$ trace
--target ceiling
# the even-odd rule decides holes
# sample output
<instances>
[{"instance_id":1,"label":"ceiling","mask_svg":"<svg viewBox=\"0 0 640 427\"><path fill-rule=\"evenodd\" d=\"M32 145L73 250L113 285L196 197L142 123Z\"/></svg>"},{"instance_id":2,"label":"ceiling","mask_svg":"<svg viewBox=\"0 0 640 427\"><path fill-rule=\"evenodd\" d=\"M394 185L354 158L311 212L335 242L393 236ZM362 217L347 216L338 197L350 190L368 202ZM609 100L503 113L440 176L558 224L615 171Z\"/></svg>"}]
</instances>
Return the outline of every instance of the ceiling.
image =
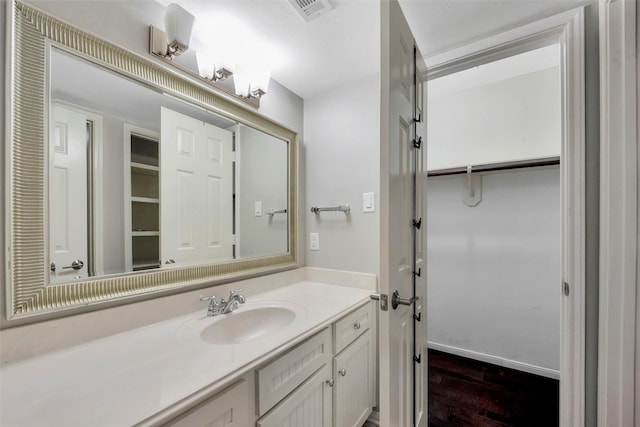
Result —
<instances>
[{"instance_id":1,"label":"ceiling","mask_svg":"<svg viewBox=\"0 0 640 427\"><path fill-rule=\"evenodd\" d=\"M330 0L333 9L309 22L300 17L288 0L173 0L196 16L196 25L211 29L222 27L220 16L226 22L224 35L207 40L232 40L253 33L262 44L272 46L272 78L302 97L308 99L322 92L376 73L379 69L380 9L379 0ZM399 0L417 43L424 56L429 57L475 40L587 3L583 0ZM167 5L169 0L157 0L162 4Z\"/></svg>"}]
</instances>

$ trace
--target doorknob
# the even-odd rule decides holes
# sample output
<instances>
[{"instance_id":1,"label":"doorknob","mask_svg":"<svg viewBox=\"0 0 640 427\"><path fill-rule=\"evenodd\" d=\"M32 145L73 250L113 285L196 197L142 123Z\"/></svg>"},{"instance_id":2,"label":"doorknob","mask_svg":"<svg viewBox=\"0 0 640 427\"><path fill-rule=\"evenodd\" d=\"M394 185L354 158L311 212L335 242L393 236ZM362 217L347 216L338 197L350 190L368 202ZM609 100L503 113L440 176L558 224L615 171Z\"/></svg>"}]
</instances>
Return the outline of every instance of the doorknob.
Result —
<instances>
[{"instance_id":1,"label":"doorknob","mask_svg":"<svg viewBox=\"0 0 640 427\"><path fill-rule=\"evenodd\" d=\"M419 299L419 297L418 296L414 296L410 298L406 298L400 297L399 293L396 289L392 295L392 307L394 310L397 309L398 305L402 305L409 306Z\"/></svg>"}]
</instances>

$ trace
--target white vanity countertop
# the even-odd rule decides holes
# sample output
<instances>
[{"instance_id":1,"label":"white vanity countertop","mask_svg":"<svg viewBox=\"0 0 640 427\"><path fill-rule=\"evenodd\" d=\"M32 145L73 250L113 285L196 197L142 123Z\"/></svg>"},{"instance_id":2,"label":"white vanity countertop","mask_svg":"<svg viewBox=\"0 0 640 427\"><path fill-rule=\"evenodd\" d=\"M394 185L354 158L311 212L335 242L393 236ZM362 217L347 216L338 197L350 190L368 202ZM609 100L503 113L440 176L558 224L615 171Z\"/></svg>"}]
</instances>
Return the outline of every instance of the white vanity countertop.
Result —
<instances>
[{"instance_id":1,"label":"white vanity countertop","mask_svg":"<svg viewBox=\"0 0 640 427\"><path fill-rule=\"evenodd\" d=\"M224 386L236 375L240 375L313 334L337 319L351 309L366 302L370 294L369 290L304 281L248 297L246 304L263 301L282 301L302 306L306 313L279 332L268 337L234 345L213 345L202 341L196 333L192 337L179 327L191 320L205 316L205 310L178 317L148 326L22 361L5 365L0 368L0 424L4 427L44 425L51 426L124 426L136 424L181 401L188 402L190 397Z\"/></svg>"}]
</instances>

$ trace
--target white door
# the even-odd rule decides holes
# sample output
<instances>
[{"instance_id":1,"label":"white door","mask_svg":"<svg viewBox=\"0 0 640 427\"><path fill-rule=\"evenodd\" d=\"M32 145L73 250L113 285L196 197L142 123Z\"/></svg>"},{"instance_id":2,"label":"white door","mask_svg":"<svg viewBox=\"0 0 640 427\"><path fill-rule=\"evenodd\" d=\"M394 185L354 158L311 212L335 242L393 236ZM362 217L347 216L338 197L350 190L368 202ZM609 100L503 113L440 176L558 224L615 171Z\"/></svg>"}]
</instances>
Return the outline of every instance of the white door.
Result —
<instances>
[{"instance_id":1,"label":"white door","mask_svg":"<svg viewBox=\"0 0 640 427\"><path fill-rule=\"evenodd\" d=\"M53 105L50 142L50 197L49 201L50 221L49 225L50 235L50 260L51 266L50 283L60 283L75 279L88 277L87 202L87 116L59 105Z\"/></svg>"},{"instance_id":2,"label":"white door","mask_svg":"<svg viewBox=\"0 0 640 427\"><path fill-rule=\"evenodd\" d=\"M385 427L427 426L426 403L427 392L425 330L426 317L424 299L426 292L426 271L422 273L422 256L425 252L422 234L423 227L417 226L424 210L422 193L426 177L423 170L425 151L424 142L417 149L415 142L420 135L425 140L424 123L415 123L418 114L414 105L423 98L416 95L414 56L420 58L414 51L414 39L397 0L381 1L381 23L382 39L381 50L381 207L381 241L380 294L388 295L388 310L379 309L380 411L381 425ZM395 290L406 302L414 296L414 276L416 286L415 295L422 298L412 304L392 307L392 296ZM414 201L414 190L419 197ZM414 320L418 315L421 321Z\"/></svg>"},{"instance_id":3,"label":"white door","mask_svg":"<svg viewBox=\"0 0 640 427\"><path fill-rule=\"evenodd\" d=\"M161 112L160 160L161 180L160 200L161 214L160 238L161 242L161 260L163 267L208 261L233 259L233 228L232 164L233 160L232 141L233 133L162 107Z\"/></svg>"}]
</instances>

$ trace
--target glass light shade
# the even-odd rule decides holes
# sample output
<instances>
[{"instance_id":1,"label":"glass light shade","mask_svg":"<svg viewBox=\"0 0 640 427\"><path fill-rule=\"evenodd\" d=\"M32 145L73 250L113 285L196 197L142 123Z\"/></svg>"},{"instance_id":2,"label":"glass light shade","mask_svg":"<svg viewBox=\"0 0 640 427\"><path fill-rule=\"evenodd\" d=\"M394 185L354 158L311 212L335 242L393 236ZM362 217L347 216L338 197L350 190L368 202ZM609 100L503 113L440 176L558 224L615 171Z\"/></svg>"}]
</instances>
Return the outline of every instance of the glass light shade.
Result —
<instances>
[{"instance_id":1,"label":"glass light shade","mask_svg":"<svg viewBox=\"0 0 640 427\"><path fill-rule=\"evenodd\" d=\"M174 42L181 46L186 50L189 46L195 17L179 5L172 3L167 8L165 15L165 30L169 44L173 44Z\"/></svg>"},{"instance_id":2,"label":"glass light shade","mask_svg":"<svg viewBox=\"0 0 640 427\"><path fill-rule=\"evenodd\" d=\"M214 62L212 56L205 52L196 51L196 55L198 70L199 75L206 78L211 79L213 78L214 70Z\"/></svg>"},{"instance_id":3,"label":"glass light shade","mask_svg":"<svg viewBox=\"0 0 640 427\"><path fill-rule=\"evenodd\" d=\"M266 93L268 91L268 87L270 79L270 72L269 67L265 64L254 64L254 68L250 71L250 82L251 90L260 89Z\"/></svg>"},{"instance_id":4,"label":"glass light shade","mask_svg":"<svg viewBox=\"0 0 640 427\"><path fill-rule=\"evenodd\" d=\"M233 76L234 80L234 86L236 95L248 97L250 92L250 75L247 69L239 64L238 64L235 71Z\"/></svg>"}]
</instances>

